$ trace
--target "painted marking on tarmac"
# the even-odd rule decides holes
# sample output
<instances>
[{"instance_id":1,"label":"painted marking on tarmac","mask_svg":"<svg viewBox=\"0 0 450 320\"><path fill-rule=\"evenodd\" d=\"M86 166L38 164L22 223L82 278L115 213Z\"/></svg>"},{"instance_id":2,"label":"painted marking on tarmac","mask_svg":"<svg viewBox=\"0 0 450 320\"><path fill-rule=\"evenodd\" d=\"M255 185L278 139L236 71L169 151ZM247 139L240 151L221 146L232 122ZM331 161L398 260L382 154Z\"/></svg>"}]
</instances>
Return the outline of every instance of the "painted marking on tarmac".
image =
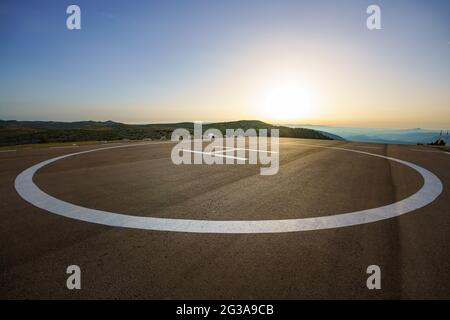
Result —
<instances>
[{"instance_id":1,"label":"painted marking on tarmac","mask_svg":"<svg viewBox=\"0 0 450 320\"><path fill-rule=\"evenodd\" d=\"M227 153L233 151L234 153L235 148L229 147L217 146L215 146L214 145L213 150L218 149L220 150L214 151L211 153L215 155L218 154L222 154Z\"/></svg>"},{"instance_id":2,"label":"painted marking on tarmac","mask_svg":"<svg viewBox=\"0 0 450 320\"><path fill-rule=\"evenodd\" d=\"M73 153L53 158L39 163L25 170L16 177L15 184L16 191L24 200L41 209L69 218L109 226L150 230L161 231L204 233L251 234L297 232L345 227L370 223L396 217L421 208L433 202L442 192L443 186L439 178L429 171L413 163L398 159L368 152L330 146L302 144L296 144L302 146L325 148L333 150L357 153L385 159L402 164L418 172L423 177L423 185L416 193L400 201L381 207L335 215L307 218L272 220L207 220L164 218L134 216L82 207L56 198L42 191L33 181L34 174L43 167L62 159L88 153L117 148L142 146L142 143L102 148Z\"/></svg>"},{"instance_id":3,"label":"painted marking on tarmac","mask_svg":"<svg viewBox=\"0 0 450 320\"><path fill-rule=\"evenodd\" d=\"M252 152L256 152L267 153L275 154L280 153L275 151L259 150L255 149L239 148L235 148L235 150L247 150Z\"/></svg>"},{"instance_id":4,"label":"painted marking on tarmac","mask_svg":"<svg viewBox=\"0 0 450 320\"><path fill-rule=\"evenodd\" d=\"M279 152L263 150L252 149L244 148L236 148L226 147L222 147L223 149L216 151L212 152L213 155L218 155L225 154L231 152L240 151L244 150L245 151L261 153L270 153L272 154L279 153ZM245 158L236 158L242 160L248 160ZM200 153L208 154L210 153L201 152ZM188 151L190 150L185 150Z\"/></svg>"},{"instance_id":5,"label":"painted marking on tarmac","mask_svg":"<svg viewBox=\"0 0 450 320\"><path fill-rule=\"evenodd\" d=\"M232 156L218 153L214 152L208 152L198 151L187 149L180 149L184 152L194 153L199 154L211 155L217 157L234 159L239 160L245 161L248 160L247 158Z\"/></svg>"},{"instance_id":6,"label":"painted marking on tarmac","mask_svg":"<svg viewBox=\"0 0 450 320\"><path fill-rule=\"evenodd\" d=\"M216 151L212 152L213 155L218 155L218 156L226 154L230 152L234 152L233 153L237 150L234 148L226 148ZM214 149L216 149L215 147ZM246 158L245 160L247 160Z\"/></svg>"}]
</instances>

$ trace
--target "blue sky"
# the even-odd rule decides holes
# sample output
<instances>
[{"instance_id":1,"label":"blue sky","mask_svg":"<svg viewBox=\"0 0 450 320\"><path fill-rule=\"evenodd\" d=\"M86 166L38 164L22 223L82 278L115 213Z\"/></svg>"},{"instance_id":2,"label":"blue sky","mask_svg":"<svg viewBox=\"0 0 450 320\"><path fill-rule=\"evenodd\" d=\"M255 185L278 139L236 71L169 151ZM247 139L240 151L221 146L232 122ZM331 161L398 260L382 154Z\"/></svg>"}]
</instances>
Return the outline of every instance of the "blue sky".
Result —
<instances>
[{"instance_id":1,"label":"blue sky","mask_svg":"<svg viewBox=\"0 0 450 320\"><path fill-rule=\"evenodd\" d=\"M283 82L296 76L319 97L312 112L297 119L286 119L287 122L388 127L450 127L450 1L364 1L268 1L264 0L166 1L4 1L0 2L0 118L28 120L112 120L137 123L203 120L210 121L265 118L258 110L255 96L263 96L267 87L261 79L269 83ZM369 4L378 4L382 11L382 30L370 31L366 28L366 9ZM66 7L71 4L80 5L82 14L82 30L66 30Z\"/></svg>"}]
</instances>

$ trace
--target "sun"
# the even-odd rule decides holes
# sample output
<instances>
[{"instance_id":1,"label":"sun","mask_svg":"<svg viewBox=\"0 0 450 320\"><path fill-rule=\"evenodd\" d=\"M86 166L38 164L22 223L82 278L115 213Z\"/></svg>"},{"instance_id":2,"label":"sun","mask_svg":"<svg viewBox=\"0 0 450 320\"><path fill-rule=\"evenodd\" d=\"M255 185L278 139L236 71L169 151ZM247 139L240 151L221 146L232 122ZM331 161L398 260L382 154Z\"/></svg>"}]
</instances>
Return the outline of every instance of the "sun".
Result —
<instances>
[{"instance_id":1,"label":"sun","mask_svg":"<svg viewBox=\"0 0 450 320\"><path fill-rule=\"evenodd\" d=\"M294 120L309 119L313 117L315 113L315 109L314 96L312 90L301 84L294 82L273 85L263 92L258 108L259 108L261 115L267 119L281 121Z\"/></svg>"}]
</instances>

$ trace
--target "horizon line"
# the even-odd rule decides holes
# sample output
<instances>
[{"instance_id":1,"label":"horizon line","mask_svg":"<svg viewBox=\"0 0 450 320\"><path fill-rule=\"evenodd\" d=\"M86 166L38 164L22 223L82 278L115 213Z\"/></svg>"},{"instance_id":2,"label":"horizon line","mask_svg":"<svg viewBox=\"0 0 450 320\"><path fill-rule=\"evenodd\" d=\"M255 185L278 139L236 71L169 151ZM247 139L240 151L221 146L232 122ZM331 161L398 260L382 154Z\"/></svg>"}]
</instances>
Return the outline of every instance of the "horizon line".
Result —
<instances>
[{"instance_id":1,"label":"horizon line","mask_svg":"<svg viewBox=\"0 0 450 320\"><path fill-rule=\"evenodd\" d=\"M30 120L4 119L0 119L0 121L34 122L55 122L66 123L89 122L97 122L102 123L111 122L123 124L128 125L146 125L169 124L190 123L194 123L200 121L205 124L224 123L230 122L253 121L257 121L265 123L270 125L277 126L304 126L337 128L358 129L378 129L383 130L394 129L398 130L417 129L433 131L446 131L450 130L450 128L441 127L440 129L433 129L425 127L416 126L406 127L390 127L368 126L328 125L319 124L303 123L286 123L267 122L262 120L254 119L243 119L222 121L212 121L194 120L167 122L162 121L160 122L144 122L140 123L124 122L109 119L107 120L70 120L72 121L64 120Z\"/></svg>"}]
</instances>

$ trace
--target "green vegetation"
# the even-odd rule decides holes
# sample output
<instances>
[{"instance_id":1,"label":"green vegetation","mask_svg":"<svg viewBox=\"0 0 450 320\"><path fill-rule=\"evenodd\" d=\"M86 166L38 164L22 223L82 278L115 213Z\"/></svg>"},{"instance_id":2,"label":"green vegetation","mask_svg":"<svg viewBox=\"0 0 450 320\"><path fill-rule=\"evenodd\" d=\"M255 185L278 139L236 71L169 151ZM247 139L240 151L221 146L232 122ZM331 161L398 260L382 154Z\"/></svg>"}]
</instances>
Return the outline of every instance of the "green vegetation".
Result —
<instances>
[{"instance_id":1,"label":"green vegetation","mask_svg":"<svg viewBox=\"0 0 450 320\"><path fill-rule=\"evenodd\" d=\"M119 123L111 121L101 122L90 121L74 122L21 121L6 121L0 120L0 146L6 146L26 144L71 142L88 141L110 141L127 139L132 140L152 139L153 140L170 139L172 131L178 128L185 128L193 132L193 123L189 122L169 124L156 124L134 125ZM310 129L296 128L292 128L281 126L275 126L259 121L237 121L233 122L227 122L204 124L202 129L214 128L219 129L224 135L226 129L236 129L240 128L246 130L251 128L258 129L265 129L278 128L280 131L280 137L288 137L299 138L332 140L332 138L320 132Z\"/></svg>"}]
</instances>

